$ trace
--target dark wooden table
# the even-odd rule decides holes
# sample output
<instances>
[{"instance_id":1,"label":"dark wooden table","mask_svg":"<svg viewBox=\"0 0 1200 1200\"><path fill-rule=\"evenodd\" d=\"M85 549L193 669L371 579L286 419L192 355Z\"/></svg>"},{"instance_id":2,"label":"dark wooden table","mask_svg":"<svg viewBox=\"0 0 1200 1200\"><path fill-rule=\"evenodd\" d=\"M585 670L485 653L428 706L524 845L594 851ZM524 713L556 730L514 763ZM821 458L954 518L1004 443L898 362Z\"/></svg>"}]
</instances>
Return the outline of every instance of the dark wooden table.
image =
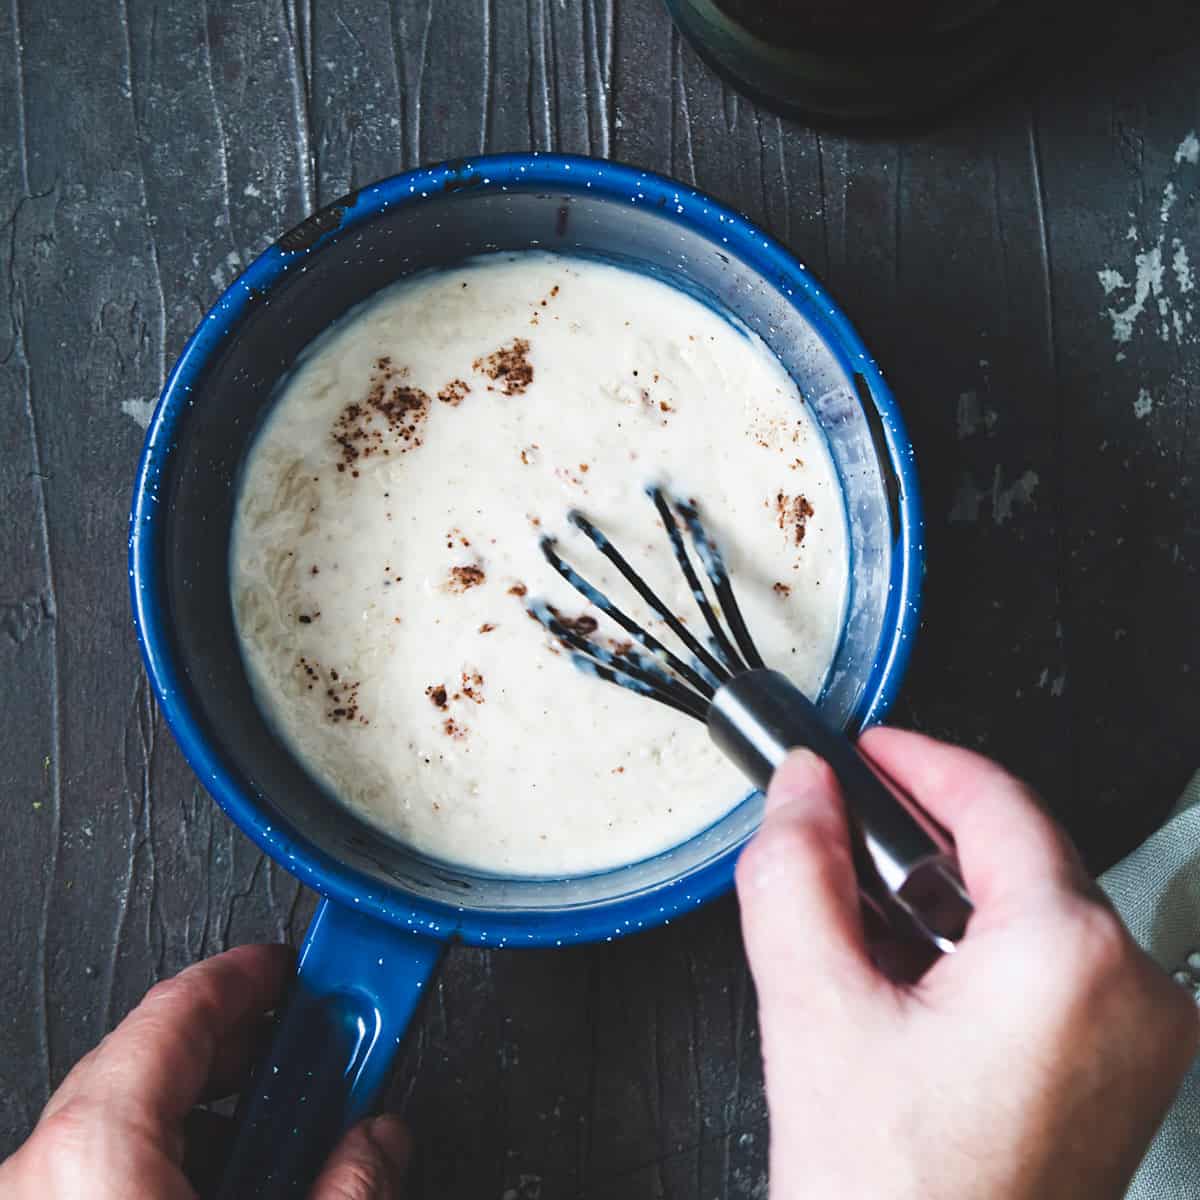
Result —
<instances>
[{"instance_id":1,"label":"dark wooden table","mask_svg":"<svg viewBox=\"0 0 1200 1200\"><path fill-rule=\"evenodd\" d=\"M657 0L289 0L17 1L0 7L0 731L0 914L0 1155L18 1144L61 1075L161 976L237 942L297 936L312 900L226 823L184 766L150 698L130 628L124 553L129 488L146 418L171 360L220 288L282 229L354 185L444 156L531 147L607 155L680 177L739 207L786 241L840 296L891 376L917 444L929 520L926 624L896 720L985 749L1037 783L1099 869L1134 845L1163 815L1200 757L1200 521L1197 516L1200 202L1200 18L1191 0L1152 0L1113 20L1094 16L1063 49L931 130L871 138L816 131L769 115L731 93L680 43ZM753 999L731 899L629 943L543 953L454 951L408 1045L393 1093L424 1145L413 1198L764 1198L767 1132Z\"/></svg>"}]
</instances>

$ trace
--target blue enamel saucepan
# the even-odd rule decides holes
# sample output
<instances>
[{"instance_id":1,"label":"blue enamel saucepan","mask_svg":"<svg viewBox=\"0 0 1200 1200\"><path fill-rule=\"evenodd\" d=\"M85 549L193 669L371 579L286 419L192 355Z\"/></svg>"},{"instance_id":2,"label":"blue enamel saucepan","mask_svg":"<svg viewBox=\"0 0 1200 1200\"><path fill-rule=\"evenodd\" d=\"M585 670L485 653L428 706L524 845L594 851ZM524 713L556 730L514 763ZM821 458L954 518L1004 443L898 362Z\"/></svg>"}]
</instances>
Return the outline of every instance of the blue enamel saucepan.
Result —
<instances>
[{"instance_id":1,"label":"blue enamel saucepan","mask_svg":"<svg viewBox=\"0 0 1200 1200\"><path fill-rule=\"evenodd\" d=\"M129 546L133 610L146 665L163 712L190 764L222 809L259 847L323 897L303 944L295 987L278 1023L270 1054L243 1100L237 1140L221 1196L301 1195L343 1129L367 1111L383 1082L426 983L451 939L492 947L542 946L611 939L659 924L729 890L737 854L760 820L761 796L751 796L693 840L647 861L583 878L534 880L486 876L433 863L389 839L325 796L268 729L252 698L236 642L229 592L229 541L238 470L277 384L310 341L357 302L402 276L491 251L539 249L597 257L649 273L733 315L761 335L790 371L823 429L844 490L852 558L852 584L841 643L819 703L833 721L853 730L880 717L895 695L915 629L922 568L922 525L910 447L891 393L854 329L824 289L784 248L738 214L686 186L621 165L579 157L521 154L458 161L383 180L319 211L270 247L227 289L188 343L172 372L150 425L135 484ZM854 373L864 378L871 403L859 399Z\"/></svg>"}]
</instances>

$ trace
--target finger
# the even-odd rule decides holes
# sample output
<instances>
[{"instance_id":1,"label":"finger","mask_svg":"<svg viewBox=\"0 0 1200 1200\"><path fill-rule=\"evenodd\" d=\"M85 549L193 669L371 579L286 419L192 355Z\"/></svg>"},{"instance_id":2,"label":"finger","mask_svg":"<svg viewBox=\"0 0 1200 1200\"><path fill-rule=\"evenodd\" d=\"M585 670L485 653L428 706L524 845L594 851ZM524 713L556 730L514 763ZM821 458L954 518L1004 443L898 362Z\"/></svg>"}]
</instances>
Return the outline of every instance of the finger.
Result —
<instances>
[{"instance_id":1,"label":"finger","mask_svg":"<svg viewBox=\"0 0 1200 1200\"><path fill-rule=\"evenodd\" d=\"M75 1067L46 1107L43 1120L68 1103L95 1104L100 1111L131 1111L151 1128L173 1131L204 1090L225 1036L276 1005L294 957L289 947L278 945L251 945L237 948L202 962L155 986L136 1009L93 1051Z\"/></svg>"},{"instance_id":2,"label":"finger","mask_svg":"<svg viewBox=\"0 0 1200 1200\"><path fill-rule=\"evenodd\" d=\"M861 748L881 769L911 792L920 805L953 835L965 883L978 910L998 905L1007 908L1033 900L1047 886L1061 886L1084 891L1088 879L1066 834L1042 806L1032 790L993 761L962 748L948 745L916 733L887 728L874 728L860 738Z\"/></svg>"},{"instance_id":3,"label":"finger","mask_svg":"<svg viewBox=\"0 0 1200 1200\"><path fill-rule=\"evenodd\" d=\"M792 1005L814 994L824 982L834 983L841 994L848 988L871 986L877 979L866 949L848 826L835 778L828 765L807 750L793 752L776 773L768 790L766 816L758 833L743 852L737 867L737 884L746 949L763 1006L769 1006L775 997Z\"/></svg>"},{"instance_id":4,"label":"finger","mask_svg":"<svg viewBox=\"0 0 1200 1200\"><path fill-rule=\"evenodd\" d=\"M336 1148L310 1193L310 1200L399 1200L404 1177L411 1154L411 1141L405 1126L397 1116L385 1115L361 1123L349 1131Z\"/></svg>"}]
</instances>

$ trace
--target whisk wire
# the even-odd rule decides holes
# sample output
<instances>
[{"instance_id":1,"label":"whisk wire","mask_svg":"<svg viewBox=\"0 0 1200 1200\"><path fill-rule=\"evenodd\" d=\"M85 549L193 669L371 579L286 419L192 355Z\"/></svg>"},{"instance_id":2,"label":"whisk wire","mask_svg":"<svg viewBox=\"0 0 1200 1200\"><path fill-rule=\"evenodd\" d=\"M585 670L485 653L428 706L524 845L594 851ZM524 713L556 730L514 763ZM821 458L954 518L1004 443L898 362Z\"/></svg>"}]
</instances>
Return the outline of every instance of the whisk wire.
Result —
<instances>
[{"instance_id":1,"label":"whisk wire","mask_svg":"<svg viewBox=\"0 0 1200 1200\"><path fill-rule=\"evenodd\" d=\"M673 512L661 487L647 488L647 493L654 502L671 543L673 551L691 590L694 600L711 632L715 649L722 657L730 676L741 673L747 669L725 632L712 608L707 595L695 571L680 532ZM686 517L684 504L677 500L676 507L688 522L689 531L700 552L701 561L707 568L709 560L704 551L705 546L711 547L701 528L702 543L696 532L699 522L697 517L694 524ZM694 507L690 512L695 517Z\"/></svg>"},{"instance_id":2,"label":"whisk wire","mask_svg":"<svg viewBox=\"0 0 1200 1200\"><path fill-rule=\"evenodd\" d=\"M545 601L536 601L527 609L554 637L572 651L571 657L576 667L593 674L605 681L615 683L657 700L701 721L705 719L706 699L697 695L671 676L649 657L632 651L614 652L591 641L566 625Z\"/></svg>"},{"instance_id":3,"label":"whisk wire","mask_svg":"<svg viewBox=\"0 0 1200 1200\"><path fill-rule=\"evenodd\" d=\"M677 617L634 570L607 537L601 532L580 512L573 510L567 518L587 536L604 556L609 559L640 596L667 625L717 681L717 686L727 681L734 672L712 655L691 632L686 629Z\"/></svg>"},{"instance_id":4,"label":"whisk wire","mask_svg":"<svg viewBox=\"0 0 1200 1200\"><path fill-rule=\"evenodd\" d=\"M531 601L527 611L570 652L572 661L580 669L648 697L704 722L716 690L738 674L764 666L738 607L722 557L701 522L696 503L668 497L663 488L656 486L647 489L665 528L675 557L713 638L711 652L691 633L600 530L582 513L572 510L568 519L580 529L694 656L690 666L630 617L558 555L553 538L545 537L540 541L544 557L573 588L645 648L645 653L630 646L607 648L580 631L543 600ZM717 605L732 634L732 642L693 565L674 512L680 515L716 597Z\"/></svg>"},{"instance_id":5,"label":"whisk wire","mask_svg":"<svg viewBox=\"0 0 1200 1200\"><path fill-rule=\"evenodd\" d=\"M557 553L553 539L543 536L541 547L543 555L559 574L592 604L653 653L661 658L666 666L684 679L708 700L723 680L712 683L678 657L660 641L634 621L611 601L607 596L561 559ZM600 538L604 536L595 531Z\"/></svg>"},{"instance_id":6,"label":"whisk wire","mask_svg":"<svg viewBox=\"0 0 1200 1200\"><path fill-rule=\"evenodd\" d=\"M712 541L700 520L696 505L690 501L678 500L675 505L688 527L703 565L716 593L721 610L750 669L762 669L764 664L750 635L735 598L727 570L717 545Z\"/></svg>"}]
</instances>

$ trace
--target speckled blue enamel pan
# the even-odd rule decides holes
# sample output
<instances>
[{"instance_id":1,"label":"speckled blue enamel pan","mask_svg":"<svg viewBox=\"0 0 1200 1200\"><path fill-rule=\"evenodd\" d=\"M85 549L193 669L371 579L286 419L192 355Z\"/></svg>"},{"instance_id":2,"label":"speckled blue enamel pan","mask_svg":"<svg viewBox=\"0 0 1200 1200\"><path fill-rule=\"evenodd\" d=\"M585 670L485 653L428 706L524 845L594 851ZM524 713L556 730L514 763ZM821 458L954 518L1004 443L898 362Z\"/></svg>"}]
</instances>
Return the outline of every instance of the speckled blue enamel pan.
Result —
<instances>
[{"instance_id":1,"label":"speckled blue enamel pan","mask_svg":"<svg viewBox=\"0 0 1200 1200\"><path fill-rule=\"evenodd\" d=\"M303 946L298 977L268 1060L243 1103L241 1130L222 1196L299 1195L344 1127L369 1109L426 983L449 939L499 947L609 940L667 921L730 889L737 852L759 823L762 798L752 796L690 842L632 866L574 879L514 879L485 876L427 860L381 834L323 795L268 729L254 703L239 655L228 592L228 550L238 469L277 383L312 339L353 305L399 277L482 253L533 248L602 258L663 279L759 332L792 374L824 432L844 490L852 558L852 585L840 647L821 696L823 709L850 729L880 718L896 694L918 618L923 534L912 452L891 392L856 332L826 291L784 248L744 218L685 185L608 161L526 153L454 162L383 180L323 209L273 244L228 288L191 338L170 375L150 426L136 478L128 543L132 601L142 652L160 707L192 768L226 814L263 850L323 897Z\"/></svg>"}]
</instances>

